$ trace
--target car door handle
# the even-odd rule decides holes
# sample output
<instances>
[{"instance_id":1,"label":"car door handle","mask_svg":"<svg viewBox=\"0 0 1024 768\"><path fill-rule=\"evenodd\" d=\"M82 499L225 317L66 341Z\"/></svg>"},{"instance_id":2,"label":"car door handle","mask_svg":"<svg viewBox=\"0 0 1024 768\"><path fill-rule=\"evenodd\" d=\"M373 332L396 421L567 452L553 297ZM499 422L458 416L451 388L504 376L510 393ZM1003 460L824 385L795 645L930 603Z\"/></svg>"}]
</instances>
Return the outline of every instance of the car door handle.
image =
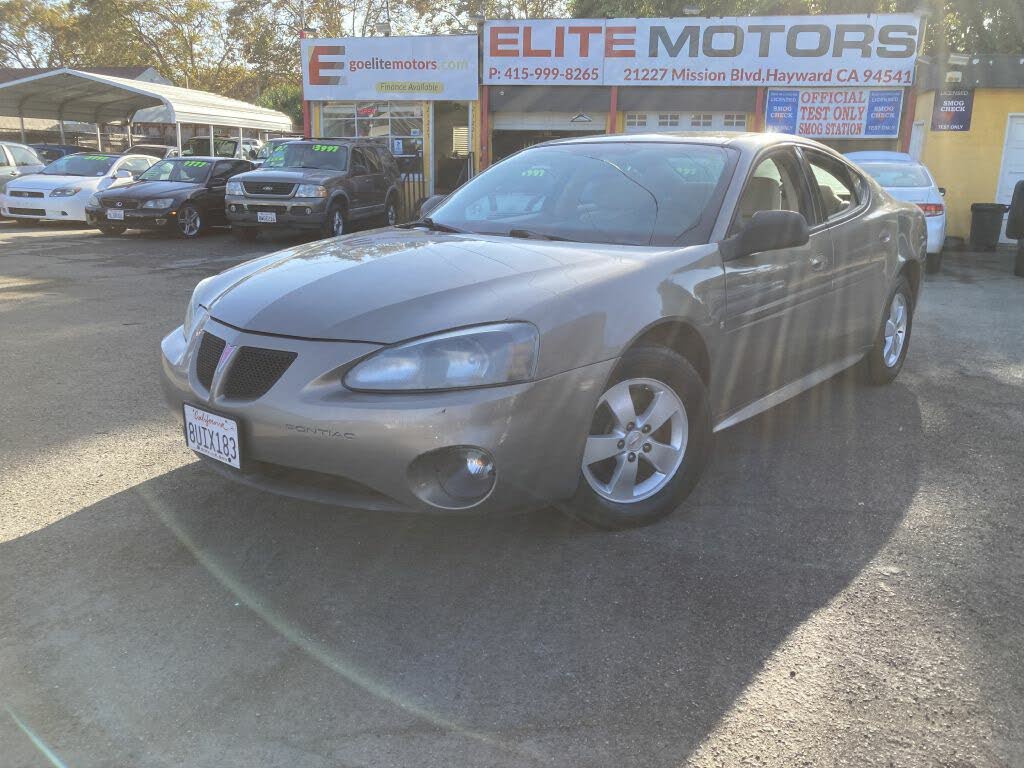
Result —
<instances>
[{"instance_id":1,"label":"car door handle","mask_svg":"<svg viewBox=\"0 0 1024 768\"><path fill-rule=\"evenodd\" d=\"M814 256L809 260L810 262L811 269L815 271L821 271L824 267L824 256L820 254Z\"/></svg>"},{"instance_id":2,"label":"car door handle","mask_svg":"<svg viewBox=\"0 0 1024 768\"><path fill-rule=\"evenodd\" d=\"M883 231L885 232L880 233L878 237L879 241L883 244L887 244L891 241L892 237L891 233L887 231Z\"/></svg>"}]
</instances>

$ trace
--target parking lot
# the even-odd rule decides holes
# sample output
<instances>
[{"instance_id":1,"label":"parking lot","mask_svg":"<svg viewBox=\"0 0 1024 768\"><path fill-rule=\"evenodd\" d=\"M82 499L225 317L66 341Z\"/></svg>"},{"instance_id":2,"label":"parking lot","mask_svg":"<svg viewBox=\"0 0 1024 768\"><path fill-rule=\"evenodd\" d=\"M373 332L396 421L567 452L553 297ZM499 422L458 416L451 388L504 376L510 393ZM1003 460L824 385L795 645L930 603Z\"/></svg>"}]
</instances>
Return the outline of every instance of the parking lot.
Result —
<instances>
[{"instance_id":1,"label":"parking lot","mask_svg":"<svg viewBox=\"0 0 1024 768\"><path fill-rule=\"evenodd\" d=\"M847 374L718 436L709 470L681 512L650 528L609 534L571 522L554 510L498 519L366 513L286 500L228 483L196 463L163 401L158 382L158 340L181 321L193 285L208 274L298 241L285 238L242 245L224 231L186 242L132 232L120 239L60 226L18 227L7 221L0 233L0 766L437 766L730 766L741 765L1024 766L1024 521L1021 516L1024 469L1024 280L1012 277L1012 254L947 254L941 275L928 276L906 366L894 386L866 389Z\"/></svg>"}]
</instances>

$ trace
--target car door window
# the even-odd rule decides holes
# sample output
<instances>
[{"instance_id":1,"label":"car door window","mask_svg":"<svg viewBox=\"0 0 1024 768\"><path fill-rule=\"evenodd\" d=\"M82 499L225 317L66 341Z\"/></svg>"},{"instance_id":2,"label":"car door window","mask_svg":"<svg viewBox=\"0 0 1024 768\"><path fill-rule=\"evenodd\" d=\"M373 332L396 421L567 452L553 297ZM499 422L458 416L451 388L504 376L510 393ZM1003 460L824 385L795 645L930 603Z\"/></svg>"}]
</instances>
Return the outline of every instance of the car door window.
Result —
<instances>
[{"instance_id":1,"label":"car door window","mask_svg":"<svg viewBox=\"0 0 1024 768\"><path fill-rule=\"evenodd\" d=\"M365 175L369 172L367 162L363 150L359 148L355 148L352 152L352 167L351 172L353 176L361 176Z\"/></svg>"},{"instance_id":2,"label":"car door window","mask_svg":"<svg viewBox=\"0 0 1024 768\"><path fill-rule=\"evenodd\" d=\"M844 163L837 159L816 151L808 150L805 155L811 174L811 180L815 184L821 204L821 220L830 221L843 217L858 207L863 198L863 180Z\"/></svg>"},{"instance_id":3,"label":"car door window","mask_svg":"<svg viewBox=\"0 0 1024 768\"><path fill-rule=\"evenodd\" d=\"M14 146L9 146L8 148L11 155L13 156L14 164L19 167L39 165L42 164L34 152L24 147Z\"/></svg>"},{"instance_id":4,"label":"car door window","mask_svg":"<svg viewBox=\"0 0 1024 768\"><path fill-rule=\"evenodd\" d=\"M363 153L367 163L369 173L373 174L377 174L382 172L380 160L376 152L372 149L368 149Z\"/></svg>"},{"instance_id":5,"label":"car door window","mask_svg":"<svg viewBox=\"0 0 1024 768\"><path fill-rule=\"evenodd\" d=\"M137 157L125 159L119 167L119 170L129 170L133 175L137 175L146 170L153 164L152 162L155 158L152 159L148 158Z\"/></svg>"},{"instance_id":6,"label":"car door window","mask_svg":"<svg viewBox=\"0 0 1024 768\"><path fill-rule=\"evenodd\" d=\"M738 231L748 224L756 212L786 210L801 213L809 222L813 221L813 207L809 198L795 154L788 150L773 153L759 161L747 182L738 204L732 232Z\"/></svg>"},{"instance_id":7,"label":"car door window","mask_svg":"<svg viewBox=\"0 0 1024 768\"><path fill-rule=\"evenodd\" d=\"M10 167L14 165L13 159L9 155L5 146L0 145L0 167Z\"/></svg>"}]
</instances>

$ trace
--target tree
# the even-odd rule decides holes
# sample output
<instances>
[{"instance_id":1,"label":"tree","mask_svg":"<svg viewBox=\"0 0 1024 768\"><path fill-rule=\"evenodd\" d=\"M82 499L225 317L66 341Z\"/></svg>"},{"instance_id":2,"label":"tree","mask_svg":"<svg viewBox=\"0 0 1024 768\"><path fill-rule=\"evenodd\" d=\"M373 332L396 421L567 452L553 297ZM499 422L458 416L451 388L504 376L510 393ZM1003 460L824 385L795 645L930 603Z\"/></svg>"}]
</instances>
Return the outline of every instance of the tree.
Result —
<instances>
[{"instance_id":1,"label":"tree","mask_svg":"<svg viewBox=\"0 0 1024 768\"><path fill-rule=\"evenodd\" d=\"M290 82L271 86L263 91L256 101L257 105L283 112L291 118L294 126L302 126L302 89L296 82Z\"/></svg>"}]
</instances>

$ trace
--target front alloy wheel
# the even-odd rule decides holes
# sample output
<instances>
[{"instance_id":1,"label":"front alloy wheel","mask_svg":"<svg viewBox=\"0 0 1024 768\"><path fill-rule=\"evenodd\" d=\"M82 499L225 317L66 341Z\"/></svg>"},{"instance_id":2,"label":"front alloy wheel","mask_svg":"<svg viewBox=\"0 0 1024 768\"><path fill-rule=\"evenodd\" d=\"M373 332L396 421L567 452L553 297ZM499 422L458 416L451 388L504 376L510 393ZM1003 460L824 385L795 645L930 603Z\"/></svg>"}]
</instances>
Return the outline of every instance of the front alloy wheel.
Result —
<instances>
[{"instance_id":1,"label":"front alloy wheel","mask_svg":"<svg viewBox=\"0 0 1024 768\"><path fill-rule=\"evenodd\" d=\"M199 211L194 207L190 205L185 205L179 210L177 218L177 226L178 232L182 238L190 239L198 236L202 228L202 220Z\"/></svg>"},{"instance_id":2,"label":"front alloy wheel","mask_svg":"<svg viewBox=\"0 0 1024 768\"><path fill-rule=\"evenodd\" d=\"M665 347L637 347L624 354L597 404L583 448L580 482L576 494L568 503L568 512L599 527L612 529L647 525L671 513L696 485L711 447L711 424L705 384L687 359Z\"/></svg>"}]
</instances>

